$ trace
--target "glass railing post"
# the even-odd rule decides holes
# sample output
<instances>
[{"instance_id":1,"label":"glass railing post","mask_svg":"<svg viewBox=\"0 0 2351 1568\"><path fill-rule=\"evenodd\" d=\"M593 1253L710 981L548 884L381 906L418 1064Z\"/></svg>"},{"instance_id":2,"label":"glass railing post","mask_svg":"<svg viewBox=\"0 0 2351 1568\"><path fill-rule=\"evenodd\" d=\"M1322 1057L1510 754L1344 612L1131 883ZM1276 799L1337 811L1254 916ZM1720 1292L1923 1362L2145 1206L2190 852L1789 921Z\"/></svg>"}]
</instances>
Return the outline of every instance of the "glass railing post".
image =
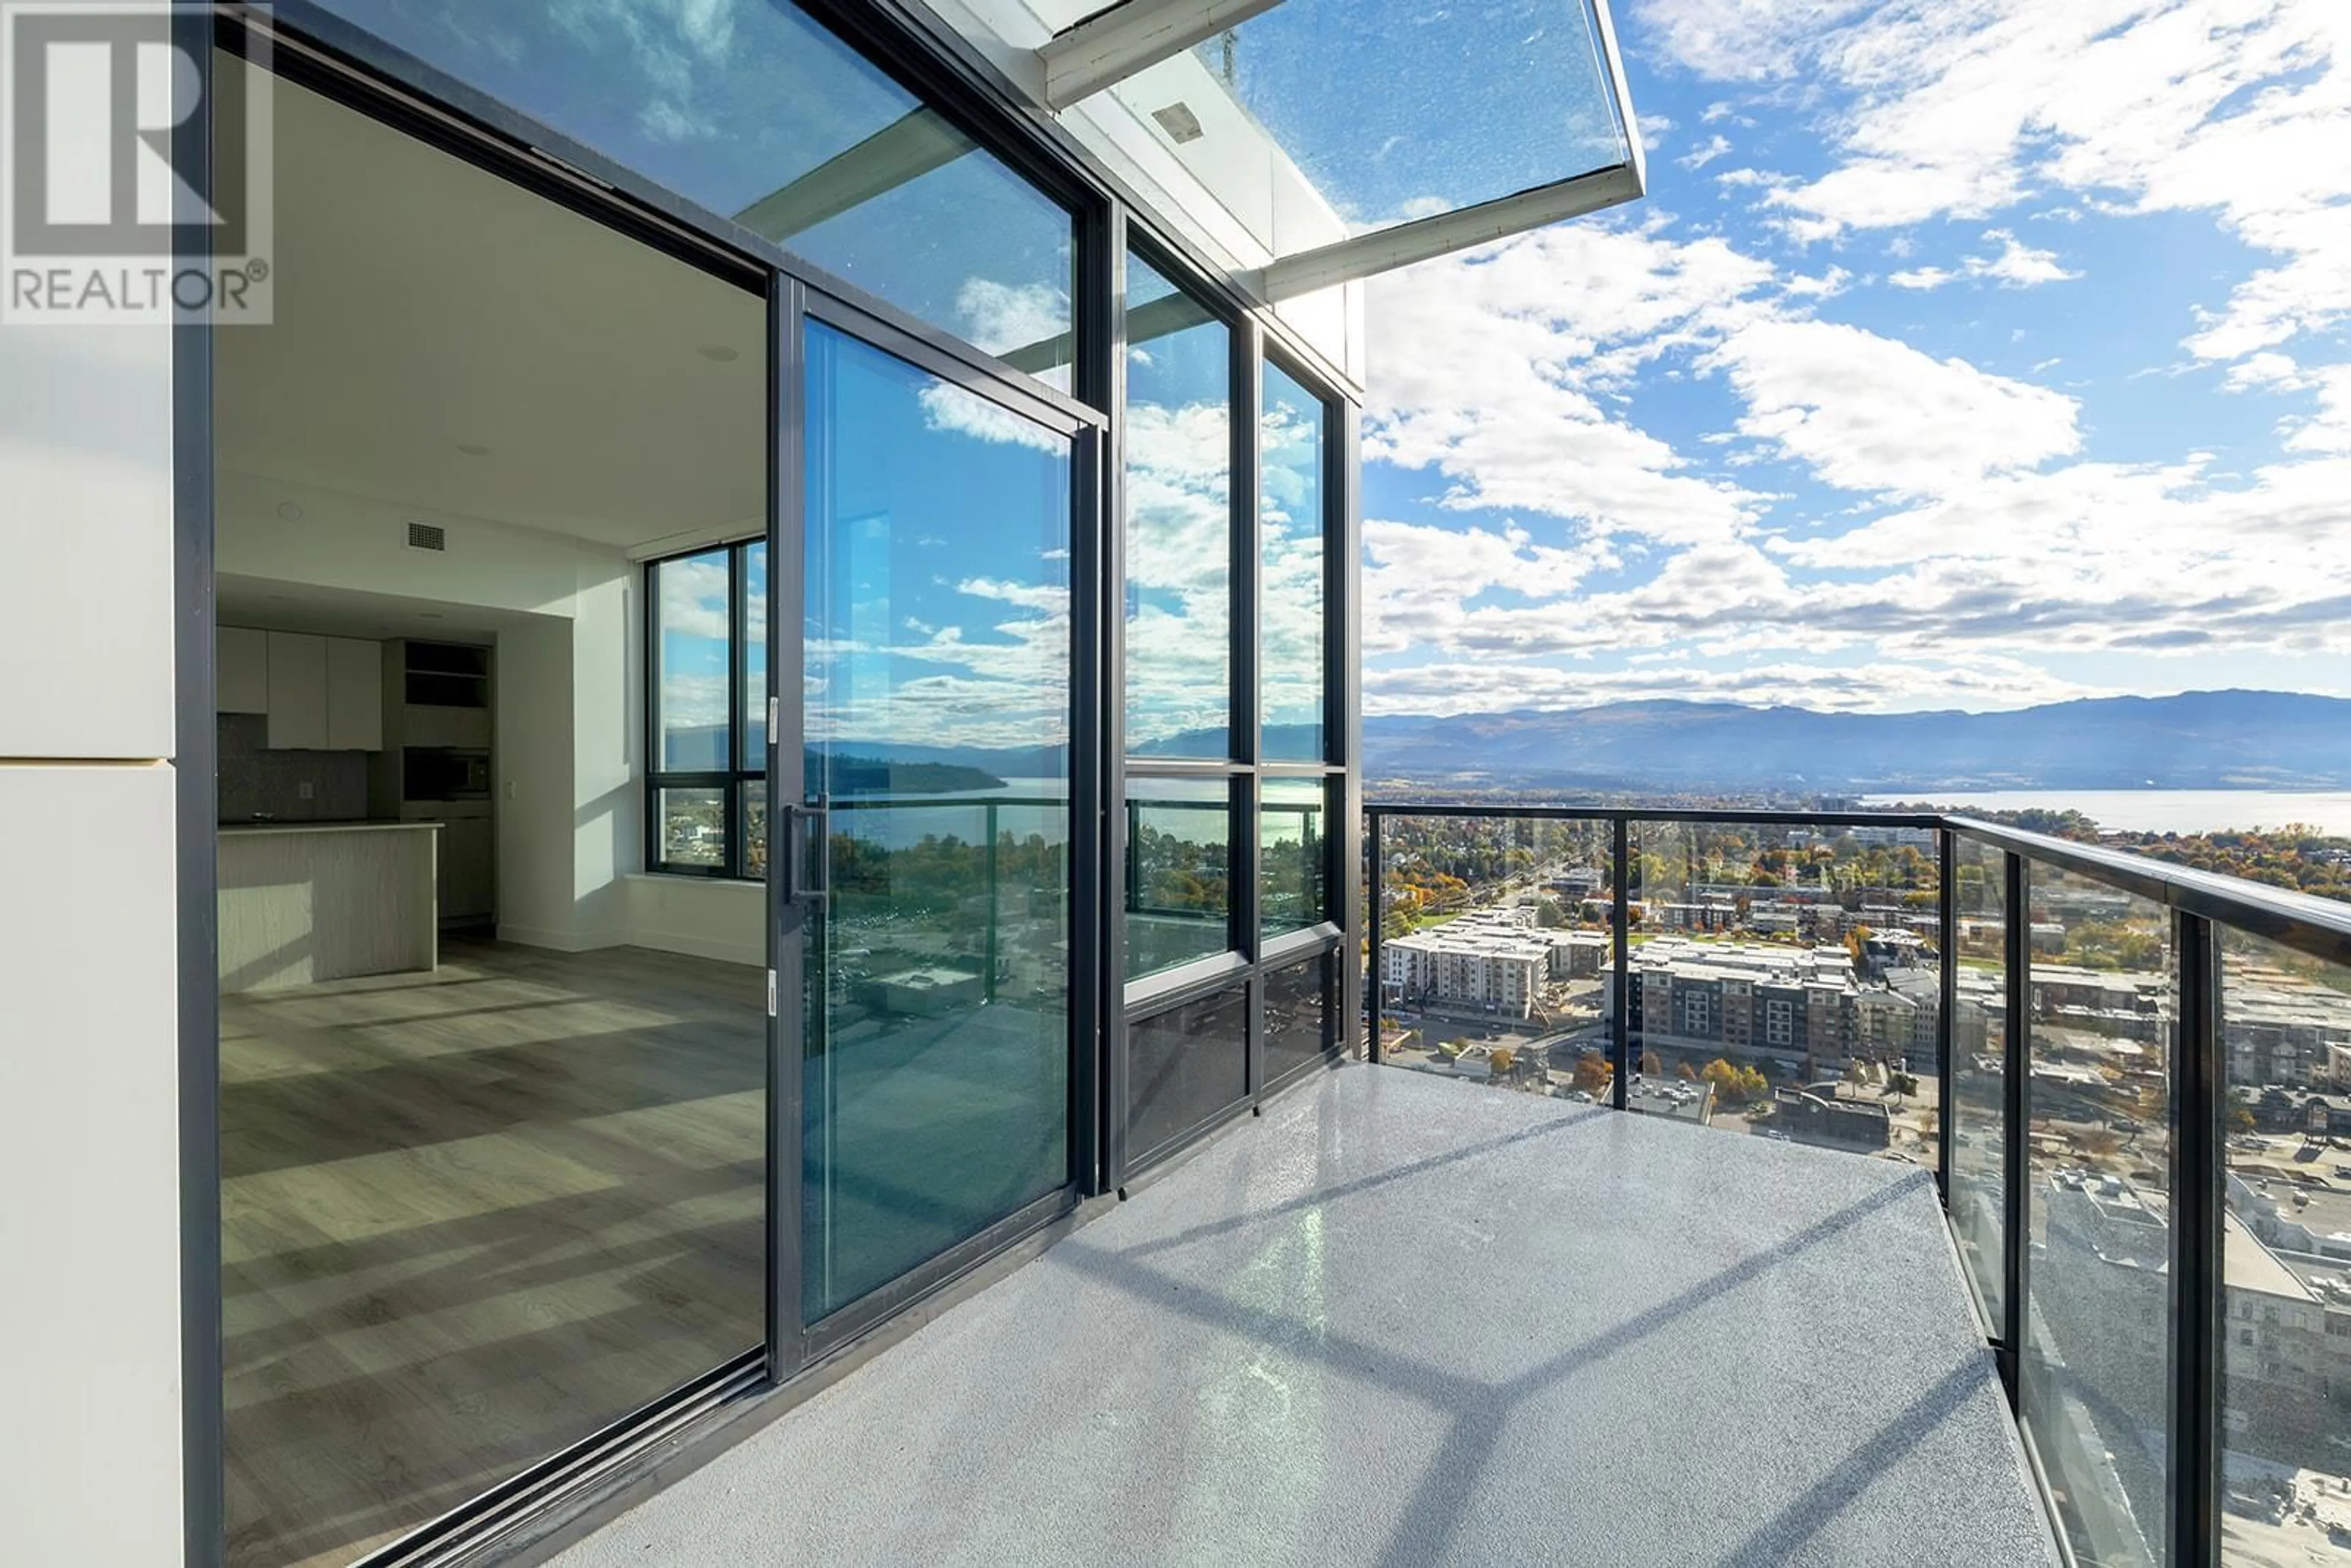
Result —
<instances>
[{"instance_id":1,"label":"glass railing post","mask_svg":"<svg viewBox=\"0 0 2351 1568\"><path fill-rule=\"evenodd\" d=\"M2218 933L2210 920L2182 911L2174 914L2179 970L2178 1018L2171 1042L2168 1082L2173 1115L2169 1253L2171 1372L2168 1421L2169 1563L2183 1567L2219 1562L2220 1466L2220 1416L2222 1347L2223 1104L2225 1097Z\"/></svg>"},{"instance_id":2,"label":"glass railing post","mask_svg":"<svg viewBox=\"0 0 2351 1568\"><path fill-rule=\"evenodd\" d=\"M1366 827L1369 888L1369 928L1367 960L1367 1017L1369 1035L1366 1050L1369 1061L1376 1064L1384 1061L1383 1040L1384 977L1382 969L1384 916L1382 814L1374 809L1366 812Z\"/></svg>"},{"instance_id":3,"label":"glass railing post","mask_svg":"<svg viewBox=\"0 0 2351 1568\"><path fill-rule=\"evenodd\" d=\"M1948 829L1937 831L1939 892L1938 918L1938 992L1936 1047L1938 1081L1936 1172L1938 1188L1948 1213L1952 1199L1955 1098L1954 1048L1959 946L1956 837Z\"/></svg>"},{"instance_id":4,"label":"glass railing post","mask_svg":"<svg viewBox=\"0 0 2351 1568\"><path fill-rule=\"evenodd\" d=\"M1626 1110L1630 1073L1629 977L1629 915L1630 823L1621 815L1613 820L1612 869L1613 873L1612 933L1613 936L1612 1019L1611 1040L1613 1068L1612 1105L1618 1110Z\"/></svg>"},{"instance_id":5,"label":"glass railing post","mask_svg":"<svg viewBox=\"0 0 2351 1568\"><path fill-rule=\"evenodd\" d=\"M2020 1408L2022 1364L2028 1320L2026 1306L2030 1181L2028 1102L2030 1062L2028 1033L2031 918L2025 862L2014 852L2003 852L2005 1068L2003 1082L2003 1317L2000 1366L2012 1409Z\"/></svg>"}]
</instances>

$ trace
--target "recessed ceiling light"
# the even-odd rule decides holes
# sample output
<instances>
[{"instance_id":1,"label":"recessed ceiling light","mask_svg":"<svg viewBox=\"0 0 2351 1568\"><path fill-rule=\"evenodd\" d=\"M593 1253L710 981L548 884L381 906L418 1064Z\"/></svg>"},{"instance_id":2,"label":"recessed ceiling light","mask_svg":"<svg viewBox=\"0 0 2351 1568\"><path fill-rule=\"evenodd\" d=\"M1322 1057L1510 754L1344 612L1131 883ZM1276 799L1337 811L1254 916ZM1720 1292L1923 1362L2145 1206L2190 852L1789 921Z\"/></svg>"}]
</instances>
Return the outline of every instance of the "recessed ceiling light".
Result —
<instances>
[{"instance_id":1,"label":"recessed ceiling light","mask_svg":"<svg viewBox=\"0 0 2351 1568\"><path fill-rule=\"evenodd\" d=\"M715 362L724 363L735 361L740 357L739 351L732 347L717 344L701 346L696 351L703 357Z\"/></svg>"},{"instance_id":2,"label":"recessed ceiling light","mask_svg":"<svg viewBox=\"0 0 2351 1568\"><path fill-rule=\"evenodd\" d=\"M287 520L300 520L304 515L302 508L296 503L288 501L280 503L276 508L277 515L281 518Z\"/></svg>"},{"instance_id":3,"label":"recessed ceiling light","mask_svg":"<svg viewBox=\"0 0 2351 1568\"><path fill-rule=\"evenodd\" d=\"M1176 143L1183 144L1200 139L1204 133L1202 125L1196 113L1184 102L1178 101L1154 111L1152 117Z\"/></svg>"},{"instance_id":4,"label":"recessed ceiling light","mask_svg":"<svg viewBox=\"0 0 2351 1568\"><path fill-rule=\"evenodd\" d=\"M486 445L471 443L458 443L456 448L463 455L478 457L489 455L491 449Z\"/></svg>"}]
</instances>

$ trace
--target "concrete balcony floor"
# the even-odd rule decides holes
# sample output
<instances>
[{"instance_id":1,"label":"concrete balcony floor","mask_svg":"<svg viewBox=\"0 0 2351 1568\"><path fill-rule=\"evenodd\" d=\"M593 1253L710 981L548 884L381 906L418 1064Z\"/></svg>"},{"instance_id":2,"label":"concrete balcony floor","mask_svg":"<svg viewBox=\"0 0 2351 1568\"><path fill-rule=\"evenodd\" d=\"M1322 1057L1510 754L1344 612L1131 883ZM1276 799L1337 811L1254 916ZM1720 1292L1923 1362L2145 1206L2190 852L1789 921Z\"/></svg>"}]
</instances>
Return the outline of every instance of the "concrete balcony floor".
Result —
<instances>
[{"instance_id":1,"label":"concrete balcony floor","mask_svg":"<svg viewBox=\"0 0 2351 1568\"><path fill-rule=\"evenodd\" d=\"M746 1563L1701 1563L2032 1564L2057 1561L1924 1171L1365 1065L1348 1065L1287 1097L1020 1269L560 1556L564 1568Z\"/></svg>"}]
</instances>

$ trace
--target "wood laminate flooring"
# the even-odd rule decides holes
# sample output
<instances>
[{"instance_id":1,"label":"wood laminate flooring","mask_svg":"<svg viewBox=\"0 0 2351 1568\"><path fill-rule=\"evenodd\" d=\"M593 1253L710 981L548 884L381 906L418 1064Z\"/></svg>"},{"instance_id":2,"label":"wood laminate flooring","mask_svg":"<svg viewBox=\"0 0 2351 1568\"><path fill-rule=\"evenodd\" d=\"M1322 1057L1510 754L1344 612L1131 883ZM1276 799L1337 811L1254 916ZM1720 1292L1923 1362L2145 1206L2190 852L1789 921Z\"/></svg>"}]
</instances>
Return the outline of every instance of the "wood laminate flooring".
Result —
<instances>
[{"instance_id":1,"label":"wood laminate flooring","mask_svg":"<svg viewBox=\"0 0 2351 1568\"><path fill-rule=\"evenodd\" d=\"M223 1000L221 1054L225 1417L231 1562L239 1568L345 1563L757 1343L763 1334L765 1009L761 970L627 947L572 955L488 942L449 941L436 972L354 978Z\"/></svg>"}]
</instances>

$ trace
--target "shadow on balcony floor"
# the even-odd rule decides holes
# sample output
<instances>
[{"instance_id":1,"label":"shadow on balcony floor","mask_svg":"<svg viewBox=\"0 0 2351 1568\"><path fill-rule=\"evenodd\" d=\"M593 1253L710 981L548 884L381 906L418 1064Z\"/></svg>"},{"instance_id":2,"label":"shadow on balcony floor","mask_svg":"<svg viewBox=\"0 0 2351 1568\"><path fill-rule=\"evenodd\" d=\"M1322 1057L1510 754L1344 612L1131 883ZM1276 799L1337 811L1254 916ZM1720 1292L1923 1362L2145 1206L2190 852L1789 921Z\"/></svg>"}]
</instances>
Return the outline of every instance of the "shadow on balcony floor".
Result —
<instances>
[{"instance_id":1,"label":"shadow on balcony floor","mask_svg":"<svg viewBox=\"0 0 2351 1568\"><path fill-rule=\"evenodd\" d=\"M2056 1561L1923 1171L1370 1067L1350 1065L1281 1103L1024 1268L563 1555L564 1568L648 1563L2032 1563Z\"/></svg>"}]
</instances>

